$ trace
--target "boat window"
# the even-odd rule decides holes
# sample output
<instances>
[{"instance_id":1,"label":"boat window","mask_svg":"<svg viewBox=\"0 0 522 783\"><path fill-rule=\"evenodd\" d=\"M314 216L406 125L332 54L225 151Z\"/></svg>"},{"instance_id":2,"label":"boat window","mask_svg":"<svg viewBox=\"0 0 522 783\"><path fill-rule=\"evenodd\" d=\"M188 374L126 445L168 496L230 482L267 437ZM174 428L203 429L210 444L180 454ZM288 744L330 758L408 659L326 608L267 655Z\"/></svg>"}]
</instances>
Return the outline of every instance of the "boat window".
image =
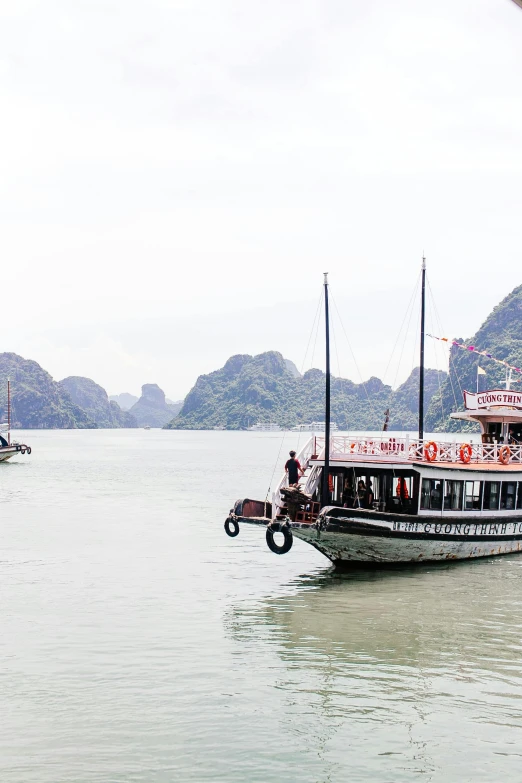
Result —
<instances>
[{"instance_id":1,"label":"boat window","mask_svg":"<svg viewBox=\"0 0 522 783\"><path fill-rule=\"evenodd\" d=\"M343 477L341 473L337 471L331 471L329 475L330 502L334 505L342 505Z\"/></svg>"},{"instance_id":2,"label":"boat window","mask_svg":"<svg viewBox=\"0 0 522 783\"><path fill-rule=\"evenodd\" d=\"M446 480L445 483L444 510L462 510L463 487L464 483L463 481L450 481Z\"/></svg>"},{"instance_id":3,"label":"boat window","mask_svg":"<svg viewBox=\"0 0 522 783\"><path fill-rule=\"evenodd\" d=\"M501 424L498 422L489 422L488 425L488 434L492 435L494 439L498 441L501 435Z\"/></svg>"},{"instance_id":4,"label":"boat window","mask_svg":"<svg viewBox=\"0 0 522 783\"><path fill-rule=\"evenodd\" d=\"M516 506L517 509L522 509L522 482L518 482L518 490Z\"/></svg>"},{"instance_id":5,"label":"boat window","mask_svg":"<svg viewBox=\"0 0 522 783\"><path fill-rule=\"evenodd\" d=\"M502 482L501 494L500 507L501 509L510 510L515 508L516 490L516 482Z\"/></svg>"},{"instance_id":6,"label":"boat window","mask_svg":"<svg viewBox=\"0 0 522 783\"><path fill-rule=\"evenodd\" d=\"M490 482L486 481L484 484L484 495L483 510L498 510L499 506L500 492L500 482Z\"/></svg>"},{"instance_id":7,"label":"boat window","mask_svg":"<svg viewBox=\"0 0 522 783\"><path fill-rule=\"evenodd\" d=\"M422 479L421 496L421 509L425 509L442 510L442 481L440 480Z\"/></svg>"},{"instance_id":8,"label":"boat window","mask_svg":"<svg viewBox=\"0 0 522 783\"><path fill-rule=\"evenodd\" d=\"M465 481L465 504L464 506L465 510L481 510L481 495L482 485L480 481Z\"/></svg>"}]
</instances>

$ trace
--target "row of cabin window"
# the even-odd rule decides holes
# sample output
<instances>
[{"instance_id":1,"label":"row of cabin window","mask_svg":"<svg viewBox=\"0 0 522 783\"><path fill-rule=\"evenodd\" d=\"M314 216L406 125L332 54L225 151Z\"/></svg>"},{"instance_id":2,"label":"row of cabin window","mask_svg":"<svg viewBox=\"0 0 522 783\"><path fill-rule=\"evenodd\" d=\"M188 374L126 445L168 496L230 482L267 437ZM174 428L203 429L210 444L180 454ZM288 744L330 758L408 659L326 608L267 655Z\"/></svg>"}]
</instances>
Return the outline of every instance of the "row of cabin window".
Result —
<instances>
[{"instance_id":1,"label":"row of cabin window","mask_svg":"<svg viewBox=\"0 0 522 783\"><path fill-rule=\"evenodd\" d=\"M522 482L468 481L422 479L421 509L428 510L450 510L455 511L466 510L499 510L522 509Z\"/></svg>"}]
</instances>

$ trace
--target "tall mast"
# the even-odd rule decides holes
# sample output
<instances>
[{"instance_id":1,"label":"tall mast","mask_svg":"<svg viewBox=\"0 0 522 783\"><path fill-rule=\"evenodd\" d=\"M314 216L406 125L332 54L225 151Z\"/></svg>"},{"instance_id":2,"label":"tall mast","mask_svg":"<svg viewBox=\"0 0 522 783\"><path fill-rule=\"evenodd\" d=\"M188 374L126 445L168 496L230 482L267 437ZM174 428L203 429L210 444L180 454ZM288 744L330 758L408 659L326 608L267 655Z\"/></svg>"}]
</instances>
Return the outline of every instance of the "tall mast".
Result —
<instances>
[{"instance_id":1,"label":"tall mast","mask_svg":"<svg viewBox=\"0 0 522 783\"><path fill-rule=\"evenodd\" d=\"M330 372L330 340L329 317L328 282L328 273L324 273L324 290L325 312L326 360L325 410L325 451L322 490L322 507L329 505L330 498L329 487L329 463L330 441L330 383L331 379Z\"/></svg>"},{"instance_id":2,"label":"tall mast","mask_svg":"<svg viewBox=\"0 0 522 783\"><path fill-rule=\"evenodd\" d=\"M10 385L10 381L8 378L7 383L7 408L8 430L8 445L10 445L11 425L11 408Z\"/></svg>"},{"instance_id":3,"label":"tall mast","mask_svg":"<svg viewBox=\"0 0 522 783\"><path fill-rule=\"evenodd\" d=\"M419 404L418 435L420 441L424 436L424 351L425 329L425 288L426 266L426 260L423 255L422 262L422 277L421 300L421 323L420 346L420 359L419 382Z\"/></svg>"}]
</instances>

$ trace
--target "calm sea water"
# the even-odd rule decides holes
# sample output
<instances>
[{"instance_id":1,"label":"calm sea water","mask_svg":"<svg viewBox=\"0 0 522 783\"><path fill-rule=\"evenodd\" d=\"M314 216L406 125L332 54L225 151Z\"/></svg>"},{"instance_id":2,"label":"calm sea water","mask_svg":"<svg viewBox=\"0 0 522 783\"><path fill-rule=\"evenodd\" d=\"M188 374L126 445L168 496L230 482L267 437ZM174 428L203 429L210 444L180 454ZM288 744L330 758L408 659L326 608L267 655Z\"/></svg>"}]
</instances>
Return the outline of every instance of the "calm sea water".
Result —
<instances>
[{"instance_id":1,"label":"calm sea water","mask_svg":"<svg viewBox=\"0 0 522 783\"><path fill-rule=\"evenodd\" d=\"M234 498L242 496L264 497L277 460L275 482L296 435L287 436L280 454L281 435L269 433L126 431L63 431L23 433L34 454L0 466L0 691L1 697L0 780L10 783L163 783L174 781L286 782L367 781L519 781L522 774L522 556L447 565L337 574L319 553L298 540L289 554L279 558L267 549L262 530L245 526L234 540L224 535L223 522Z\"/></svg>"}]
</instances>

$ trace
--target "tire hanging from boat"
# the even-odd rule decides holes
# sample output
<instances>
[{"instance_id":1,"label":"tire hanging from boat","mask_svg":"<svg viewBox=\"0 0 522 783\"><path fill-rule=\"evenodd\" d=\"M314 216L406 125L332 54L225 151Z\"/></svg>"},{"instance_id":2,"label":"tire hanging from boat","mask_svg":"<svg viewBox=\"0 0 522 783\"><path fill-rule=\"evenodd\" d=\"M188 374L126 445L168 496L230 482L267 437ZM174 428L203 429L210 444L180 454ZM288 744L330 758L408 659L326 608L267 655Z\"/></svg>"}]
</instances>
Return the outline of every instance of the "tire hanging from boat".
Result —
<instances>
[{"instance_id":1,"label":"tire hanging from boat","mask_svg":"<svg viewBox=\"0 0 522 783\"><path fill-rule=\"evenodd\" d=\"M509 447L510 446L505 445L500 448L499 453L499 460L502 464L506 465L509 463L511 455L511 451Z\"/></svg>"},{"instance_id":2,"label":"tire hanging from boat","mask_svg":"<svg viewBox=\"0 0 522 783\"><path fill-rule=\"evenodd\" d=\"M276 554L280 554L281 555L287 553L292 548L293 542L293 535L290 529L287 525L282 525L278 522L275 522L266 528L266 541L270 550ZM274 532L281 532L284 537L284 543L280 546L277 544L274 538Z\"/></svg>"},{"instance_id":3,"label":"tire hanging from boat","mask_svg":"<svg viewBox=\"0 0 522 783\"><path fill-rule=\"evenodd\" d=\"M228 517L224 524L224 528L227 535L231 537L236 537L239 533L239 524L235 518Z\"/></svg>"}]
</instances>

